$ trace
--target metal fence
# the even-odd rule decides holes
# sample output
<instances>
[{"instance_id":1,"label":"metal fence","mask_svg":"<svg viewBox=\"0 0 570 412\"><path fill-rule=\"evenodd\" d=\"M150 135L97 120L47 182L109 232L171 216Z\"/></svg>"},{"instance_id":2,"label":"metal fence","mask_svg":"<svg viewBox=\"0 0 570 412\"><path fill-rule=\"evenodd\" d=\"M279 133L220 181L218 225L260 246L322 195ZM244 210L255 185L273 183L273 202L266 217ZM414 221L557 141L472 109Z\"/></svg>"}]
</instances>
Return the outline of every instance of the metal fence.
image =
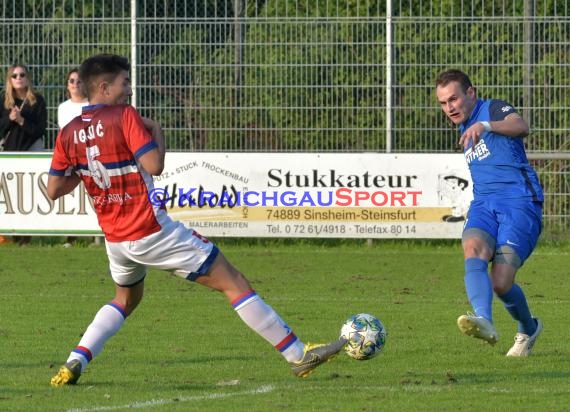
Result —
<instances>
[{"instance_id":1,"label":"metal fence","mask_svg":"<svg viewBox=\"0 0 570 412\"><path fill-rule=\"evenodd\" d=\"M269 2L262 0L174 0L158 2L151 0L3 0L1 6L0 63L4 68L14 62L23 62L30 68L38 91L45 95L49 114L47 146L52 148L56 133L56 107L64 98L65 73L92 53L111 52L129 56L133 64L132 75L136 93L132 100L143 114L161 121L171 150L190 151L241 151L446 152L456 150L457 132L448 126L434 97L433 78L444 68L457 67L469 72L481 95L505 99L516 106L531 125L533 132L527 143L530 153L542 155L535 162L547 192L546 226L553 233L569 230L568 160L559 154L570 153L568 133L570 126L570 6L566 0L528 0L517 2L457 0L453 1L402 0L398 1L282 0ZM558 158L547 159L555 151Z\"/></svg>"}]
</instances>

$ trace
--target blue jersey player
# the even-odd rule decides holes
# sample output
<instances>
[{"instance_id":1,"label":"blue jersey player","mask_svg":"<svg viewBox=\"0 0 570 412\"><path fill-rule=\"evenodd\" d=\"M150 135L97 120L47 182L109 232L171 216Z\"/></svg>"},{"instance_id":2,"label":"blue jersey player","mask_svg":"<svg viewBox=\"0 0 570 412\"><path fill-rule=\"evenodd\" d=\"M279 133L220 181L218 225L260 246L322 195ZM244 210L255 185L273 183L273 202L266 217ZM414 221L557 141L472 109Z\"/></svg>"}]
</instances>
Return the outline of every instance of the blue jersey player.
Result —
<instances>
[{"instance_id":1,"label":"blue jersey player","mask_svg":"<svg viewBox=\"0 0 570 412\"><path fill-rule=\"evenodd\" d=\"M514 282L516 273L533 251L541 231L543 194L537 175L528 162L525 152L523 140L529 133L529 126L511 105L501 100L477 98L477 91L466 74L458 70L448 70L439 74L436 81L436 95L444 113L453 124L458 126L461 134L459 142L463 149L472 177L474 198L469 208L462 236L462 243L464 255L466 292L474 312L458 317L457 324L462 333L481 339L493 345L498 341L498 334L493 324L492 311L493 290L512 317L518 322L518 332L507 356L522 357L530 355L535 342L542 329L542 321L532 315L522 288ZM491 261L490 277L487 271Z\"/></svg>"}]
</instances>

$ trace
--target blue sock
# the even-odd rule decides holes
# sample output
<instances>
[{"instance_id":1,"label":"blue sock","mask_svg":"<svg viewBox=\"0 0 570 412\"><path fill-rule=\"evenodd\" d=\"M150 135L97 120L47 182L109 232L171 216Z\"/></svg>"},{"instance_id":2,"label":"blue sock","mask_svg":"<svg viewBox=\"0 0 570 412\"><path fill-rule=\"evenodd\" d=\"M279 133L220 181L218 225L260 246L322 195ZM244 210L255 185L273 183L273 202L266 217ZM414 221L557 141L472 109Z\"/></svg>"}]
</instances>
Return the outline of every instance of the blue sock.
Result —
<instances>
[{"instance_id":1,"label":"blue sock","mask_svg":"<svg viewBox=\"0 0 570 412\"><path fill-rule=\"evenodd\" d=\"M518 333L524 333L530 336L534 334L537 326L535 321L530 312L526 298L521 288L515 283L512 288L504 295L498 296L503 302L505 307L512 317L514 319L519 322L518 329Z\"/></svg>"},{"instance_id":2,"label":"blue sock","mask_svg":"<svg viewBox=\"0 0 570 412\"><path fill-rule=\"evenodd\" d=\"M488 273L488 262L478 258L469 258L465 260L465 286L468 297L476 316L481 316L492 322L492 310L493 288Z\"/></svg>"}]
</instances>

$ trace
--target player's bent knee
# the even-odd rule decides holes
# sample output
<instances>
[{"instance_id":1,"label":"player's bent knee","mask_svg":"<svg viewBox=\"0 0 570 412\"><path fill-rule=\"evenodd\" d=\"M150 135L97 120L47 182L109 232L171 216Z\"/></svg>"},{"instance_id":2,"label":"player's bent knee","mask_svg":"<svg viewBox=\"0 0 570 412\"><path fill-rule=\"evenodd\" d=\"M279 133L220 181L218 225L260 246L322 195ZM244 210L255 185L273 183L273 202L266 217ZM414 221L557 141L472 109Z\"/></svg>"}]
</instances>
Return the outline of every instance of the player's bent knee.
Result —
<instances>
[{"instance_id":1,"label":"player's bent knee","mask_svg":"<svg viewBox=\"0 0 570 412\"><path fill-rule=\"evenodd\" d=\"M494 282L493 286L493 290L496 295L501 296L505 294L512 288L513 284L513 282L505 281L507 282L502 282L495 284Z\"/></svg>"},{"instance_id":2,"label":"player's bent knee","mask_svg":"<svg viewBox=\"0 0 570 412\"><path fill-rule=\"evenodd\" d=\"M491 257L495 247L495 241L491 235L480 229L472 228L463 232L462 237L462 244L465 257L478 257L486 260Z\"/></svg>"},{"instance_id":3,"label":"player's bent knee","mask_svg":"<svg viewBox=\"0 0 570 412\"><path fill-rule=\"evenodd\" d=\"M115 302L122 306L127 316L131 314L137 307L142 300L144 292L144 283L140 283L135 286L127 288L123 287L117 286L115 296L113 300Z\"/></svg>"}]
</instances>

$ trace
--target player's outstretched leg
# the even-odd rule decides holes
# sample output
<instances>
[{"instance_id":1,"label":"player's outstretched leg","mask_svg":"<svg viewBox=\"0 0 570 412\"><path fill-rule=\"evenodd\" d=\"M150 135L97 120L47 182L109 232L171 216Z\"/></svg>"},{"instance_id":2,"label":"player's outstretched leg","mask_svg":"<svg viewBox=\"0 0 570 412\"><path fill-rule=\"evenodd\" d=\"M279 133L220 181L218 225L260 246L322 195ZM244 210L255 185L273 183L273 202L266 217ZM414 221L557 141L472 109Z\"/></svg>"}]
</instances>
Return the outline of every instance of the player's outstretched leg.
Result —
<instances>
[{"instance_id":1,"label":"player's outstretched leg","mask_svg":"<svg viewBox=\"0 0 570 412\"><path fill-rule=\"evenodd\" d=\"M196 282L224 293L234 309L243 322L272 345L286 360L290 364L295 375L301 377L306 377L318 366L333 358L344 346L347 342L339 341L323 345L305 345L272 307L267 304L251 287L247 279L236 268L232 266L220 252L210 269L205 275L196 278Z\"/></svg>"},{"instance_id":2,"label":"player's outstretched leg","mask_svg":"<svg viewBox=\"0 0 570 412\"><path fill-rule=\"evenodd\" d=\"M467 296L476 314L469 313L460 316L457 320L458 327L463 334L484 340L493 346L498 340L498 334L492 323L492 309L493 287L487 271L488 269L488 260L477 258L467 258L464 263L465 267L465 275L464 279ZM473 241L473 239L468 240Z\"/></svg>"},{"instance_id":3,"label":"player's outstretched leg","mask_svg":"<svg viewBox=\"0 0 570 412\"><path fill-rule=\"evenodd\" d=\"M498 334L492 323L487 318L469 313L465 315L461 315L457 320L458 327L463 334L484 340L494 346L498 340Z\"/></svg>"},{"instance_id":4,"label":"player's outstretched leg","mask_svg":"<svg viewBox=\"0 0 570 412\"><path fill-rule=\"evenodd\" d=\"M311 344L309 343L305 345L302 359L297 362L289 362L293 373L298 377L304 378L310 375L316 367L334 358L344 347L349 342L345 339L340 339L340 340L326 344Z\"/></svg>"},{"instance_id":5,"label":"player's outstretched leg","mask_svg":"<svg viewBox=\"0 0 570 412\"><path fill-rule=\"evenodd\" d=\"M294 374L299 377L307 377L318 366L330 360L341 351L348 341L344 339L327 344L304 344L274 310L261 299L252 289L230 302L238 314L247 325L274 346L289 363Z\"/></svg>"},{"instance_id":6,"label":"player's outstretched leg","mask_svg":"<svg viewBox=\"0 0 570 412\"><path fill-rule=\"evenodd\" d=\"M51 385L56 387L59 386L75 384L78 380L81 374L81 362L78 360L73 360L64 364L66 365L61 366L56 375L51 378Z\"/></svg>"}]
</instances>

